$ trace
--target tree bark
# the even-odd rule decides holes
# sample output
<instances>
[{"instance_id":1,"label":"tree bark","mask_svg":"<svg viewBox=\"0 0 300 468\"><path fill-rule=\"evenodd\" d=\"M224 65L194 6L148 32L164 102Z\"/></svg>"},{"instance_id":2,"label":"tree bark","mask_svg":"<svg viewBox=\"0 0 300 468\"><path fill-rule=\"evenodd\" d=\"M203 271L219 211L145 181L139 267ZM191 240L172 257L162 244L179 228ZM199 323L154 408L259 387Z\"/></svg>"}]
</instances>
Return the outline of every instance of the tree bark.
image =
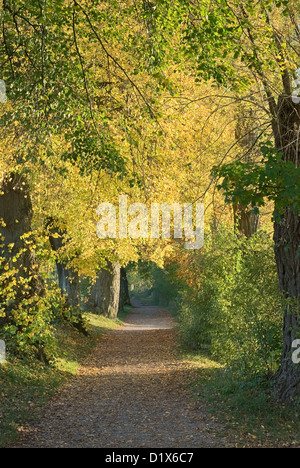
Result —
<instances>
[{"instance_id":1,"label":"tree bark","mask_svg":"<svg viewBox=\"0 0 300 468\"><path fill-rule=\"evenodd\" d=\"M45 291L45 287L44 282L39 273L39 267L34 250L34 238L32 234L32 217L33 213L29 187L25 178L18 174L12 173L4 178L1 186L0 205L0 221L2 272L8 268L9 271L15 270L14 298L8 304L5 297L1 292L1 301L4 305L4 317L0 318L0 327L9 321L12 310L16 308L23 300L36 297L41 297ZM5 280L2 289L7 285ZM24 278L26 282L24 285Z\"/></svg>"},{"instance_id":2,"label":"tree bark","mask_svg":"<svg viewBox=\"0 0 300 468\"><path fill-rule=\"evenodd\" d=\"M274 395L279 399L286 402L292 402L300 396L300 365L294 364L292 360L292 344L295 338L299 338L299 325L300 275L300 258L299 254L300 242L300 219L299 214L287 207L281 217L280 221L276 221L274 225L274 236L276 260L278 271L279 282L280 288L286 298L289 299L284 315L283 328L283 347L281 365L275 377L274 388ZM293 103L291 97L285 96L280 96L278 104L278 121L273 123L273 127L277 149L282 152L284 161L291 162L298 167L298 163L300 155L298 141L298 137L300 125L300 105Z\"/></svg>"},{"instance_id":3,"label":"tree bark","mask_svg":"<svg viewBox=\"0 0 300 468\"><path fill-rule=\"evenodd\" d=\"M58 273L59 285L63 295L66 297L66 302L68 307L79 307L80 303L80 298L79 277L78 273L71 268L67 267L67 265L63 262L58 257L56 261L57 273ZM53 220L47 222L49 227L51 224L50 231L49 240L53 251L57 253L63 248L64 244L65 233L59 228L55 226Z\"/></svg>"},{"instance_id":4,"label":"tree bark","mask_svg":"<svg viewBox=\"0 0 300 468\"><path fill-rule=\"evenodd\" d=\"M74 325L77 329L85 334L87 334L86 328L84 327L82 315L80 311L80 281L78 272L68 266L62 261L58 257L56 262L59 284L62 294L65 296L67 308L71 308L76 309L76 315L73 314L74 321ZM59 252L65 244L66 232L55 226L55 222L52 219L48 221L48 226L50 230L49 240L53 251L59 254Z\"/></svg>"},{"instance_id":5,"label":"tree bark","mask_svg":"<svg viewBox=\"0 0 300 468\"><path fill-rule=\"evenodd\" d=\"M248 162L255 161L260 154L260 151L257 143L258 139L257 125L257 121L254 110L245 108L240 106L236 113L236 119L235 136L239 146L244 150L243 159ZM249 238L258 231L260 224L260 216L258 213L254 213L253 208L244 206L239 203L233 205L234 219L234 224L239 234L244 235Z\"/></svg>"},{"instance_id":6,"label":"tree bark","mask_svg":"<svg viewBox=\"0 0 300 468\"><path fill-rule=\"evenodd\" d=\"M121 311L123 310L125 305L131 305L129 293L129 287L127 277L126 268L122 267L120 271L120 291L119 310Z\"/></svg>"},{"instance_id":7,"label":"tree bark","mask_svg":"<svg viewBox=\"0 0 300 468\"><path fill-rule=\"evenodd\" d=\"M242 206L240 203L233 205L234 217L234 221L235 227L240 235L245 235L248 239L257 232L260 226L260 215L253 212L252 208Z\"/></svg>"},{"instance_id":8,"label":"tree bark","mask_svg":"<svg viewBox=\"0 0 300 468\"><path fill-rule=\"evenodd\" d=\"M58 261L56 265L57 266L57 270L60 288L62 292L66 299L66 303L67 307L80 307L80 292L79 277L78 273L73 270L74 269L69 268L64 264Z\"/></svg>"},{"instance_id":9,"label":"tree bark","mask_svg":"<svg viewBox=\"0 0 300 468\"><path fill-rule=\"evenodd\" d=\"M102 268L99 272L96 282L91 291L91 307L93 312L100 315L103 315L110 318L116 318L119 310L120 290L120 284L121 280L120 271L120 267L118 263L112 263L108 259L106 268Z\"/></svg>"},{"instance_id":10,"label":"tree bark","mask_svg":"<svg viewBox=\"0 0 300 468\"><path fill-rule=\"evenodd\" d=\"M293 301L288 304L284 313L283 330L283 348L280 368L277 373L275 380L274 395L282 401L291 402L296 398L300 396L300 366L292 362L292 344L295 339L299 338L299 309L300 287L300 260L299 256L300 236L300 223L299 216L288 209L282 218L281 223L276 223L274 235L276 258L280 287L283 292L285 297Z\"/></svg>"}]
</instances>

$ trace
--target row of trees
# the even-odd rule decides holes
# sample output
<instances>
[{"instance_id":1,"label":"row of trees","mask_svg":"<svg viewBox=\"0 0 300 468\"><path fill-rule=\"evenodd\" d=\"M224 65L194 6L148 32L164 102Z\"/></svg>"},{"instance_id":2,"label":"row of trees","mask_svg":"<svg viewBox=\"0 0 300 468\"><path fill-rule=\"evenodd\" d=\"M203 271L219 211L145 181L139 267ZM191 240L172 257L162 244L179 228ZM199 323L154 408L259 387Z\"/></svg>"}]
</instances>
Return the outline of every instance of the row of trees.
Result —
<instances>
[{"instance_id":1,"label":"row of trees","mask_svg":"<svg viewBox=\"0 0 300 468\"><path fill-rule=\"evenodd\" d=\"M2 1L1 67L8 100L0 106L2 155L1 162L2 177L0 197L1 269L1 337L7 341L8 348L22 354L33 351L45 359L52 354L52 331L58 315L67 318L81 330L85 330L80 304L80 282L88 280L91 287L85 298L89 309L114 317L124 301L128 301L126 290L125 268L128 262L144 258L161 262L171 243L125 239L117 242L113 239L99 240L96 234L97 221L96 208L103 200L117 204L120 194L126 194L131 201L142 201L150 206L151 202L173 200L185 202L198 195L199 187L189 176L191 165L199 166L199 161L187 160L186 153L194 154L199 148L189 130L199 131L209 111L196 103L194 81L183 73L174 74L173 64L164 71L149 32L148 5L131 2L102 2L101 7L92 2L30 1ZM203 111L203 115L192 114L186 106L186 100ZM206 139L216 132L214 125L208 124L204 134ZM186 182L190 187L188 192L183 191ZM58 280L52 274L56 269ZM192 120L186 128L187 118ZM119 301L120 283L122 293Z\"/></svg>"},{"instance_id":2,"label":"row of trees","mask_svg":"<svg viewBox=\"0 0 300 468\"><path fill-rule=\"evenodd\" d=\"M184 60L188 60L198 80L212 80L230 90L229 99L249 102L249 130L238 139L246 148L240 161L217 168L216 173L224 179L221 188L225 190L227 201L234 203L236 207L250 205L255 212L268 200L274 203L274 243L280 290L288 300L284 317L282 362L275 381L275 395L284 400L291 400L300 394L300 368L292 363L293 342L297 335L299 327L299 247L300 243L299 196L299 149L300 107L293 84L299 75L299 6L297 2L283 1L241 2L220 0L204 2L183 0L175 2L160 2L152 16L163 29L170 32L175 28L181 31L179 49L183 50ZM252 152L259 143L265 143L258 157Z\"/></svg>"},{"instance_id":3,"label":"row of trees","mask_svg":"<svg viewBox=\"0 0 300 468\"><path fill-rule=\"evenodd\" d=\"M115 279L120 284L120 267L140 258L160 263L179 245L165 240L160 242L123 239L99 241L96 235L96 208L101 201L117 202L120 193L145 203L175 200L179 202L204 201L211 231L218 230L221 221L233 223L232 214L241 234L249 237L270 220L264 214L272 211L276 263L280 290L288 301L284 316L282 362L276 378L275 391L277 397L288 401L300 395L300 370L291 361L292 344L298 333L299 293L299 145L300 105L292 90L299 66L299 6L296 1L236 1L158 0L137 2L133 0L103 2L99 5L92 1L2 0L0 57L2 74L7 88L8 101L0 107L2 156L1 161L2 181L0 199L1 234L2 238L1 291L2 320L6 322L5 332L20 337L25 329L32 342L43 342L43 332L51 322L45 300L50 285L45 278L56 262L62 290L68 291L69 305L76 301L78 277L92 277L102 290ZM97 310L113 315L118 301L108 294L105 303L99 303L99 294L93 291L92 298ZM109 266L101 286L98 272Z\"/></svg>"}]
</instances>

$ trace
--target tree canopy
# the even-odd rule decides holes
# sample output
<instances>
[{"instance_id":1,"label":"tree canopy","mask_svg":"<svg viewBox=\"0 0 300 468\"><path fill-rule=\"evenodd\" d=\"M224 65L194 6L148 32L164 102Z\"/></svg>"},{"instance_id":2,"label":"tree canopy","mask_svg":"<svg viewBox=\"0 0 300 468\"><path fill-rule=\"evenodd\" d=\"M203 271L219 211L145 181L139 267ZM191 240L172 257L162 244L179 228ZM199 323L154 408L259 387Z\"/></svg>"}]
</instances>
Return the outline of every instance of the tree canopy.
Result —
<instances>
[{"instance_id":1,"label":"tree canopy","mask_svg":"<svg viewBox=\"0 0 300 468\"><path fill-rule=\"evenodd\" d=\"M0 69L7 99L1 99L0 108L1 187L0 204L2 242L0 332L13 352L34 352L50 361L55 354L53 343L53 322L66 314L73 323L82 323L82 310L79 303L76 312L61 293L72 289L70 285L88 280L90 289L109 265L126 267L140 261L153 262L174 272L197 299L202 301L211 284L208 277L212 262L218 261L209 252L223 248L227 230L237 226L240 254L232 254L230 268L248 275L252 264L242 264L242 257L251 251L250 238L259 231L262 236L257 242L269 249L275 248L274 264L268 263L268 285L279 283L278 293L288 302L282 305L275 294L270 302L284 317L283 349L275 386L278 397L288 400L300 395L300 372L291 362L290 355L297 337L300 288L299 160L300 105L297 92L299 81L299 5L296 1L174 0L114 0L98 2L94 0L3 0L1 7ZM211 250L186 252L184 239L99 239L96 231L98 205L106 201L118 207L119 195L127 195L129 203L140 202L149 207L154 203L204 204L207 244ZM69 284L56 281L55 267L69 273ZM264 321L267 316L265 305L260 310ZM227 275L228 285L238 279ZM272 234L273 247L265 240ZM203 259L203 270L197 271ZM216 270L225 272L220 264Z\"/></svg>"}]
</instances>

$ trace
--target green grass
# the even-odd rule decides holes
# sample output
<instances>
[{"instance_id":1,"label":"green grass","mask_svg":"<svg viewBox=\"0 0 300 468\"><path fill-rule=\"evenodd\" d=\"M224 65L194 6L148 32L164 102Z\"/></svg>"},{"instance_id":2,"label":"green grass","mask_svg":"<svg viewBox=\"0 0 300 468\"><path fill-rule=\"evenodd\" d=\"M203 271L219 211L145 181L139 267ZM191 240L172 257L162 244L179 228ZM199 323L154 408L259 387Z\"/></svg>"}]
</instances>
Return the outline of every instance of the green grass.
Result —
<instances>
[{"instance_id":1,"label":"green grass","mask_svg":"<svg viewBox=\"0 0 300 468\"><path fill-rule=\"evenodd\" d=\"M41 410L60 387L77 373L81 363L90 353L101 336L108 331L116 328L121 325L130 309L127 307L120 315L118 319L114 320L88 313L86 317L88 321L89 336L87 338L69 325L59 325L56 330L56 339L58 351L57 359L53 365L47 366L37 361L23 360L9 356L5 365L0 365L0 448L5 447L15 439L21 426L34 421L38 416Z\"/></svg>"},{"instance_id":2,"label":"green grass","mask_svg":"<svg viewBox=\"0 0 300 468\"><path fill-rule=\"evenodd\" d=\"M271 447L291 447L300 445L300 426L299 409L283 406L272 400L270 393L270 382L259 378L244 380L235 378L217 363L204 354L198 354L184 353L184 358L193 362L196 368L196 378L192 384L195 398L206 402L208 412L222 423L223 430L237 446L242 447L252 446L258 447L262 446Z\"/></svg>"}]
</instances>

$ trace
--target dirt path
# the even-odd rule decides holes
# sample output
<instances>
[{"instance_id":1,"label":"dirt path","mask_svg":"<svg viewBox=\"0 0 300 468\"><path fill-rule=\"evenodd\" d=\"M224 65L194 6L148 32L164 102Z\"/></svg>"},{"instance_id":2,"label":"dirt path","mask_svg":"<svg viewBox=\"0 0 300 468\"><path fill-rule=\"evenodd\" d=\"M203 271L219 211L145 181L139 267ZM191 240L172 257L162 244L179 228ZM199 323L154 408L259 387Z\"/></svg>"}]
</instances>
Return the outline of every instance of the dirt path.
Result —
<instances>
[{"instance_id":1,"label":"dirt path","mask_svg":"<svg viewBox=\"0 0 300 468\"><path fill-rule=\"evenodd\" d=\"M208 419L203 408L193 400L187 385L193 372L189 365L177 359L174 353L174 335L172 318L166 309L139 304L129 315L124 326L105 335L100 341L92 356L81 367L79 373L50 404L38 422L32 427L24 428L15 447L38 448L167 448L223 447L227 445L224 439L220 438L218 424Z\"/></svg>"}]
</instances>

